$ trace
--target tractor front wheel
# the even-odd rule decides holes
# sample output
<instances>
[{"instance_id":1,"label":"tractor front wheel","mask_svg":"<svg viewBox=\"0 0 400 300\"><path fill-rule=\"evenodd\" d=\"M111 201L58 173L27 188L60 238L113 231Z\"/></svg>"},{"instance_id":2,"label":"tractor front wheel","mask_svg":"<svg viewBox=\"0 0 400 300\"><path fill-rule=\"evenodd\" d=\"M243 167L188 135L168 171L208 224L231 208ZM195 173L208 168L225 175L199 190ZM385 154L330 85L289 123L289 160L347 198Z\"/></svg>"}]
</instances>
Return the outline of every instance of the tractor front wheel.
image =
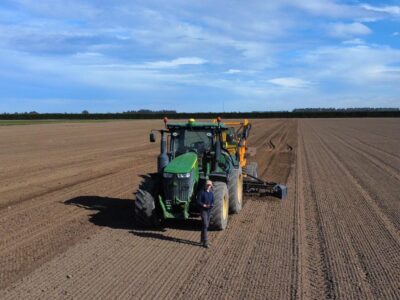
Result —
<instances>
[{"instance_id":1,"label":"tractor front wheel","mask_svg":"<svg viewBox=\"0 0 400 300\"><path fill-rule=\"evenodd\" d=\"M136 225L140 227L151 228L156 227L160 225L160 220L157 214L154 195L155 195L156 184L153 178L150 177L145 179L135 194L134 209L134 220Z\"/></svg>"},{"instance_id":2,"label":"tractor front wheel","mask_svg":"<svg viewBox=\"0 0 400 300\"><path fill-rule=\"evenodd\" d=\"M225 182L214 182L214 205L211 209L210 216L210 225L211 229L218 230L224 230L226 227L228 222L229 204L229 197L228 188Z\"/></svg>"}]
</instances>

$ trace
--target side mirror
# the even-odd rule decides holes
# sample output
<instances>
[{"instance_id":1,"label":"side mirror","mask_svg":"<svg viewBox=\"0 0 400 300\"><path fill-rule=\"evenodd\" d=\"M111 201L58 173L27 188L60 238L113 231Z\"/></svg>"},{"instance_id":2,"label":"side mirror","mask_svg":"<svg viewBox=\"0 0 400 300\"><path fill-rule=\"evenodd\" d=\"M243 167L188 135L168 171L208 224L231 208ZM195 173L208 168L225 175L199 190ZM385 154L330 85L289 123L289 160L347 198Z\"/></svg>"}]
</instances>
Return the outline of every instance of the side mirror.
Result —
<instances>
[{"instance_id":1,"label":"side mirror","mask_svg":"<svg viewBox=\"0 0 400 300\"><path fill-rule=\"evenodd\" d=\"M156 142L156 137L154 133L155 132L151 132L149 138L150 138L150 142Z\"/></svg>"}]
</instances>

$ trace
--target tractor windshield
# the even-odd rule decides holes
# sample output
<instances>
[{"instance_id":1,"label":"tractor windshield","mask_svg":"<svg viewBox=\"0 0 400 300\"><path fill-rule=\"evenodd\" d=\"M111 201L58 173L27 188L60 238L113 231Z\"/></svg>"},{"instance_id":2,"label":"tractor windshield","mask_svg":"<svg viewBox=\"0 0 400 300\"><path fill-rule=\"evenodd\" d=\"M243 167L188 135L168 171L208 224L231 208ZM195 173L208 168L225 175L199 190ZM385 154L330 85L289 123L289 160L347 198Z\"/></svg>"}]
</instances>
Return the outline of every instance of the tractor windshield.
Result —
<instances>
[{"instance_id":1,"label":"tractor windshield","mask_svg":"<svg viewBox=\"0 0 400 300\"><path fill-rule=\"evenodd\" d=\"M213 135L212 132L204 129L195 129L181 128L183 129L178 129L171 134L172 140L171 147L171 151L177 155L185 153L191 151L193 151L199 154L203 154L205 152L210 150L212 146L212 139Z\"/></svg>"}]
</instances>

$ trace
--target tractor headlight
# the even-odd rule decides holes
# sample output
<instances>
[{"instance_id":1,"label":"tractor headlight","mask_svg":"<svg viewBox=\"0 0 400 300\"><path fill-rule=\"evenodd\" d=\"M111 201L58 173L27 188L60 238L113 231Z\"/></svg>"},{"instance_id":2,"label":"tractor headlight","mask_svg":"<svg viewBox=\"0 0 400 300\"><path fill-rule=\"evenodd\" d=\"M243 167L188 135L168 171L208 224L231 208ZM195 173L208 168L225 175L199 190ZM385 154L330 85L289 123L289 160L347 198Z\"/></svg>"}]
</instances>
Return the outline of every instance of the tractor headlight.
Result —
<instances>
[{"instance_id":1,"label":"tractor headlight","mask_svg":"<svg viewBox=\"0 0 400 300\"><path fill-rule=\"evenodd\" d=\"M163 173L163 177L166 178L172 178L173 176L173 174L171 173Z\"/></svg>"},{"instance_id":2,"label":"tractor headlight","mask_svg":"<svg viewBox=\"0 0 400 300\"><path fill-rule=\"evenodd\" d=\"M192 173L183 173L181 174L177 174L177 177L180 178L189 178L191 174Z\"/></svg>"}]
</instances>

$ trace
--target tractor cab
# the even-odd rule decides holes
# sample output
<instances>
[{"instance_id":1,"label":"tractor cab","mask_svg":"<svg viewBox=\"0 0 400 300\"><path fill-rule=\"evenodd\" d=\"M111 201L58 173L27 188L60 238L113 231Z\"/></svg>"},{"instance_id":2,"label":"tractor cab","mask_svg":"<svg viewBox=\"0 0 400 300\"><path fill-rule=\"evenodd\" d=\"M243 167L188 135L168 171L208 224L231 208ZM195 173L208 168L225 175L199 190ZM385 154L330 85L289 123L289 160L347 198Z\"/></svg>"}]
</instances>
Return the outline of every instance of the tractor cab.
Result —
<instances>
[{"instance_id":1,"label":"tractor cab","mask_svg":"<svg viewBox=\"0 0 400 300\"><path fill-rule=\"evenodd\" d=\"M203 155L213 149L214 139L214 135L213 131L209 128L195 127L173 127L169 126L170 134L170 150L171 158L174 158L182 154L189 152L193 152L199 155Z\"/></svg>"},{"instance_id":2,"label":"tractor cab","mask_svg":"<svg viewBox=\"0 0 400 300\"><path fill-rule=\"evenodd\" d=\"M166 123L166 130L161 133L167 135L165 149L168 151L162 150L160 156L161 163L158 167L159 172L165 171L165 167L179 157L188 153L196 154L197 158L197 163L199 167L200 175L203 179L209 179L214 175L211 173L218 173L222 175L227 172L234 165L239 165L234 155L226 147L224 141L227 133L230 129L220 122L215 123L207 122L197 122L193 119L189 119L186 123ZM169 166L168 170L172 170Z\"/></svg>"}]
</instances>

